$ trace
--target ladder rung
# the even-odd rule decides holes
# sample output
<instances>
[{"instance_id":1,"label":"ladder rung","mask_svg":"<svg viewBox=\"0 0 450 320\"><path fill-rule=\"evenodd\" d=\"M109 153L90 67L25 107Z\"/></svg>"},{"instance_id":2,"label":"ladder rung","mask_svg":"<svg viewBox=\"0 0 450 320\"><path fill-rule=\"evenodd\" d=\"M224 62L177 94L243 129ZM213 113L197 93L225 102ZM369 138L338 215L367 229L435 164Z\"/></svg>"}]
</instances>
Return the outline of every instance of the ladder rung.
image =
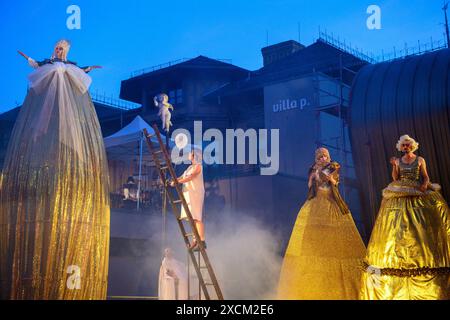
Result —
<instances>
[{"instance_id":1,"label":"ladder rung","mask_svg":"<svg viewBox=\"0 0 450 320\"><path fill-rule=\"evenodd\" d=\"M206 283L206 282L203 284L211 286L216 286L212 283Z\"/></svg>"},{"instance_id":2,"label":"ladder rung","mask_svg":"<svg viewBox=\"0 0 450 320\"><path fill-rule=\"evenodd\" d=\"M160 166L160 170L166 170L170 167L166 166L162 166L161 168Z\"/></svg>"},{"instance_id":3,"label":"ladder rung","mask_svg":"<svg viewBox=\"0 0 450 320\"><path fill-rule=\"evenodd\" d=\"M186 232L185 237L189 237L194 236L194 233L187 233Z\"/></svg>"},{"instance_id":4,"label":"ladder rung","mask_svg":"<svg viewBox=\"0 0 450 320\"><path fill-rule=\"evenodd\" d=\"M164 152L162 150L158 150L153 152L155 153L153 154L159 154Z\"/></svg>"},{"instance_id":5,"label":"ladder rung","mask_svg":"<svg viewBox=\"0 0 450 320\"><path fill-rule=\"evenodd\" d=\"M174 200L173 203L176 204L180 203L183 201L181 200Z\"/></svg>"}]
</instances>

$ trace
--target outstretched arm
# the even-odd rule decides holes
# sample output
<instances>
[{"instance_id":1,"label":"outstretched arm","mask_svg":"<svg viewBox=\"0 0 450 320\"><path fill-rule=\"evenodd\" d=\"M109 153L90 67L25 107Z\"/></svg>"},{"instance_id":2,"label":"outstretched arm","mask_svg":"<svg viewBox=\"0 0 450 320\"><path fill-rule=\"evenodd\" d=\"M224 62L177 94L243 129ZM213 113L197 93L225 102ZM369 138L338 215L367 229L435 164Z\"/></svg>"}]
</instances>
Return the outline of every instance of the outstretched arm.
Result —
<instances>
[{"instance_id":1,"label":"outstretched arm","mask_svg":"<svg viewBox=\"0 0 450 320\"><path fill-rule=\"evenodd\" d=\"M19 50L17 50L18 53L26 59L28 60L29 58L29 56L28 56Z\"/></svg>"},{"instance_id":2,"label":"outstretched arm","mask_svg":"<svg viewBox=\"0 0 450 320\"><path fill-rule=\"evenodd\" d=\"M34 68L38 68L39 66L39 65L36 61L19 50L17 52L27 60L30 66Z\"/></svg>"},{"instance_id":3,"label":"outstretched arm","mask_svg":"<svg viewBox=\"0 0 450 320\"><path fill-rule=\"evenodd\" d=\"M98 66L94 65L96 66L91 66L80 68L83 70L87 73L94 69L102 68L102 66Z\"/></svg>"},{"instance_id":4,"label":"outstretched arm","mask_svg":"<svg viewBox=\"0 0 450 320\"><path fill-rule=\"evenodd\" d=\"M420 185L419 190L423 192L425 192L430 181L427 171L425 159L421 157L419 157L419 159L420 171L423 178L423 183Z\"/></svg>"}]
</instances>

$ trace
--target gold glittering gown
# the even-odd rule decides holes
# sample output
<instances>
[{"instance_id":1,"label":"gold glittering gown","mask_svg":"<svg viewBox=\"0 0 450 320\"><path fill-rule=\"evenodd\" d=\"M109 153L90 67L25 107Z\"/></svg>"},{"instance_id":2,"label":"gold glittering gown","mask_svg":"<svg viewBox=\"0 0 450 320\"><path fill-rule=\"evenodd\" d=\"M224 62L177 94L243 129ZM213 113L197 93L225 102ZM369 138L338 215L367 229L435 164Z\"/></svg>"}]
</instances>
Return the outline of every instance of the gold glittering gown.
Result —
<instances>
[{"instance_id":1,"label":"gold glittering gown","mask_svg":"<svg viewBox=\"0 0 450 320\"><path fill-rule=\"evenodd\" d=\"M430 189L423 193L418 190L420 183L420 170L417 156L413 163L408 165L400 160L399 171L399 180L393 182L383 190L383 198L367 250L367 254L365 263L366 269L362 277L362 285L361 298L370 300L381 299L385 300L392 299L398 300L421 299L449 299L449 293L450 257L449 253L450 227L450 211L445 201L439 192Z\"/></svg>"},{"instance_id":2,"label":"gold glittering gown","mask_svg":"<svg viewBox=\"0 0 450 320\"><path fill-rule=\"evenodd\" d=\"M96 113L88 92L90 77L74 65L61 62L42 65L29 75L30 84L29 91L18 116L8 147L0 184L0 291L2 299L106 299L109 247L109 217L108 176L106 156L99 124Z\"/></svg>"},{"instance_id":3,"label":"gold glittering gown","mask_svg":"<svg viewBox=\"0 0 450 320\"><path fill-rule=\"evenodd\" d=\"M307 201L300 210L294 226L283 262L278 287L278 299L295 300L349 299L353 300L358 299L360 287L361 265L365 252L365 247L348 208L340 196L337 187L323 180L314 182ZM337 171L335 177L338 181Z\"/></svg>"}]
</instances>

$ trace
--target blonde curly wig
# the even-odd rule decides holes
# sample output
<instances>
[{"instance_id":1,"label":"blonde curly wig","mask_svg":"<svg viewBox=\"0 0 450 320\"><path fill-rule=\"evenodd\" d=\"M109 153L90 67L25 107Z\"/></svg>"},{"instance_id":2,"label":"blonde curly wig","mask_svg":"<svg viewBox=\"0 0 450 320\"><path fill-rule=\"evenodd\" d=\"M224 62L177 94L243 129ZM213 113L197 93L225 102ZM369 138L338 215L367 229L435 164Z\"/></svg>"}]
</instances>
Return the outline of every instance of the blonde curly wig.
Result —
<instances>
[{"instance_id":1,"label":"blonde curly wig","mask_svg":"<svg viewBox=\"0 0 450 320\"><path fill-rule=\"evenodd\" d=\"M406 134L407 135L402 135L399 139L396 145L397 150L401 152L402 151L401 146L401 145L405 143L409 143L412 147L412 152L416 151L419 147L419 143L413 139L413 138Z\"/></svg>"}]
</instances>

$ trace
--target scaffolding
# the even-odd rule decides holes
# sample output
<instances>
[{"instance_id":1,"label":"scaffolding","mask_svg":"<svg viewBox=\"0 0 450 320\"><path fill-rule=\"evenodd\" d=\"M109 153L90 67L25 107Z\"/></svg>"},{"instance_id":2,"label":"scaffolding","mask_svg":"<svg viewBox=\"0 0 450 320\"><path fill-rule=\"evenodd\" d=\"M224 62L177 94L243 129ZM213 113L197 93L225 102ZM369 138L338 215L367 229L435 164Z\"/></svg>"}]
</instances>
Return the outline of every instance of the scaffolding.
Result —
<instances>
[{"instance_id":1,"label":"scaffolding","mask_svg":"<svg viewBox=\"0 0 450 320\"><path fill-rule=\"evenodd\" d=\"M316 119L316 147L325 147L336 152L340 161L342 173L340 180L340 184L344 190L343 195L344 200L348 197L349 190L351 186L355 187L355 183L348 176L349 170L353 168L349 163L349 157L351 157L351 151L347 142L347 135L349 126L348 117L348 112L350 92L351 86L345 83L343 76L344 71L349 72L353 79L357 72L343 65L341 53L339 59L338 68L337 66L338 74L336 78L322 72L317 71L313 73L314 93L314 108ZM321 118L323 113L334 116L339 122L339 131L338 135L331 137L323 137L322 132Z\"/></svg>"},{"instance_id":2,"label":"scaffolding","mask_svg":"<svg viewBox=\"0 0 450 320\"><path fill-rule=\"evenodd\" d=\"M409 44L405 42L402 47L393 46L389 51L382 50L380 54L375 56L372 52L368 52L364 53L360 48L353 47L351 43L334 37L333 33L329 34L325 31L321 31L319 27L319 40L342 51L346 52L360 59L373 64L384 62L389 62L394 60L403 59L411 56L418 55L446 48L447 46L446 39L439 39L437 40L432 37L424 41L417 40L417 44Z\"/></svg>"}]
</instances>

